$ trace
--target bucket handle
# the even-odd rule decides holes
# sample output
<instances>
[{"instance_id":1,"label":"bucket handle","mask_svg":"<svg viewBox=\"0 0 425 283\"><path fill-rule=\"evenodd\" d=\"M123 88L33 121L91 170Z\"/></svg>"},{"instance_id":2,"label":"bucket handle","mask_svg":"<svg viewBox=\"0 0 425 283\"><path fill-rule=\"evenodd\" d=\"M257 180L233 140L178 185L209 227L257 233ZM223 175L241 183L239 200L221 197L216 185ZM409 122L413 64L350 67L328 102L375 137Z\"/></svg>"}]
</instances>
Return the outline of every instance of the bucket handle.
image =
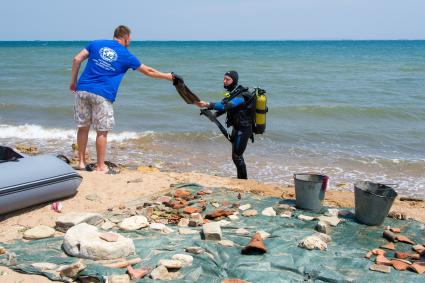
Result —
<instances>
[{"instance_id":1,"label":"bucket handle","mask_svg":"<svg viewBox=\"0 0 425 283\"><path fill-rule=\"evenodd\" d=\"M399 188L399 184L395 184L394 182L394 184L388 183L379 183L379 184L387 186L390 186L395 188Z\"/></svg>"}]
</instances>

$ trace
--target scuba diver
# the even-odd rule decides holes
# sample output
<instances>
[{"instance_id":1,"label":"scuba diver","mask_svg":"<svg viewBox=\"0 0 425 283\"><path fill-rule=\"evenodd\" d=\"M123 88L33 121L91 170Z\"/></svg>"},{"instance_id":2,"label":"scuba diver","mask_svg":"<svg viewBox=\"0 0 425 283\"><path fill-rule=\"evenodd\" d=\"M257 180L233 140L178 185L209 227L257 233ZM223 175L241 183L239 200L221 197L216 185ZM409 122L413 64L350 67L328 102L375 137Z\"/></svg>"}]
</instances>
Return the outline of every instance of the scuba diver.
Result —
<instances>
[{"instance_id":1,"label":"scuba diver","mask_svg":"<svg viewBox=\"0 0 425 283\"><path fill-rule=\"evenodd\" d=\"M246 165L244 161L243 154L247 146L249 138L253 138L253 115L255 115L255 103L251 103L252 99L252 93L247 90L249 89L238 84L238 73L235 71L229 71L224 74L224 87L228 92L226 96L222 101L216 102L208 102L202 101L194 102L194 104L201 108L206 108L209 110L216 110L213 116L217 117L227 112L226 123L227 127L233 126L229 141L232 143L232 158L237 170L237 179L247 179L247 174Z\"/></svg>"}]
</instances>

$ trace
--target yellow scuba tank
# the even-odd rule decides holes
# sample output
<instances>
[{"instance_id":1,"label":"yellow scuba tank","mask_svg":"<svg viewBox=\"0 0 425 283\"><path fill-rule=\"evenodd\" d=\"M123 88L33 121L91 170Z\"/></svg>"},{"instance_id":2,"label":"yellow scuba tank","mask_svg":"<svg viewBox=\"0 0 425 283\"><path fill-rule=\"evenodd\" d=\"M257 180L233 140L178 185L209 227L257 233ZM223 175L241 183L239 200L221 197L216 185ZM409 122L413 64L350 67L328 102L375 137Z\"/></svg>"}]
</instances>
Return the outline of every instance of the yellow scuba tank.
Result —
<instances>
[{"instance_id":1,"label":"yellow scuba tank","mask_svg":"<svg viewBox=\"0 0 425 283\"><path fill-rule=\"evenodd\" d=\"M266 91L262 89L256 87L255 92L256 97L255 116L255 124L254 133L257 134L263 134L265 130L266 126L266 113L268 112L267 103L267 99L265 95Z\"/></svg>"}]
</instances>

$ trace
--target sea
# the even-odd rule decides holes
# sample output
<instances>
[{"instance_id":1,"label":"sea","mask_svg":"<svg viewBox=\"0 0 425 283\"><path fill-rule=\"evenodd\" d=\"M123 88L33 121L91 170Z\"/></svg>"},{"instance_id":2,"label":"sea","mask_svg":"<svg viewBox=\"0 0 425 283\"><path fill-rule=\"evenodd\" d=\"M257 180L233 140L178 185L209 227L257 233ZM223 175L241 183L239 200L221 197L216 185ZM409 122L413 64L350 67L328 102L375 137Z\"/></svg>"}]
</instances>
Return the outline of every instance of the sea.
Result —
<instances>
[{"instance_id":1,"label":"sea","mask_svg":"<svg viewBox=\"0 0 425 283\"><path fill-rule=\"evenodd\" d=\"M317 173L329 175L331 189L352 191L356 181L370 181L391 185L400 195L425 197L425 41L342 41L133 41L129 49L143 63L164 72L172 71L182 76L190 89L204 101L220 101L223 97L223 74L229 70L238 70L241 85L252 88L260 87L266 90L268 110L266 130L263 135L256 135L254 144L250 142L244 155L247 165L249 178L260 182L284 185L292 184L295 173ZM231 158L231 145L212 122L200 114L199 108L185 103L170 82L147 77L136 71L129 70L124 77L114 106L116 125L108 137L107 160L132 168L143 165L158 167L163 171L196 172L234 178L237 174ZM20 145L36 146L42 154L61 154L72 156L72 144L76 142L76 130L73 118L74 94L69 91L72 58L87 45L87 41L2 41L0 45L0 145L13 147ZM95 134L92 129L88 148L90 156L95 157Z\"/></svg>"}]
</instances>

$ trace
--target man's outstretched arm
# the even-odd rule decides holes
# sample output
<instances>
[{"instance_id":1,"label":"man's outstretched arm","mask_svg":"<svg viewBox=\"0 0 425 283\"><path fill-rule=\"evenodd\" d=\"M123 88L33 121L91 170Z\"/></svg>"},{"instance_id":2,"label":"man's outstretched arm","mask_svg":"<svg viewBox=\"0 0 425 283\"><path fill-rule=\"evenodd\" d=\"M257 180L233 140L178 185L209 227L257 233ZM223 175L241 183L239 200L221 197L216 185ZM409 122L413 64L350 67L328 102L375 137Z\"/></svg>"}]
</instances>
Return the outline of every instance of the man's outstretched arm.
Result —
<instances>
[{"instance_id":1,"label":"man's outstretched arm","mask_svg":"<svg viewBox=\"0 0 425 283\"><path fill-rule=\"evenodd\" d=\"M71 81L69 89L72 91L75 91L76 89L78 73L82 62L88 58L89 54L88 50L84 49L83 49L73 58L72 67Z\"/></svg>"},{"instance_id":2,"label":"man's outstretched arm","mask_svg":"<svg viewBox=\"0 0 425 283\"><path fill-rule=\"evenodd\" d=\"M164 73L157 70L153 68L146 65L142 64L137 70L143 74L145 75L153 78L164 79L171 81L172 81L173 77L171 73Z\"/></svg>"}]
</instances>

